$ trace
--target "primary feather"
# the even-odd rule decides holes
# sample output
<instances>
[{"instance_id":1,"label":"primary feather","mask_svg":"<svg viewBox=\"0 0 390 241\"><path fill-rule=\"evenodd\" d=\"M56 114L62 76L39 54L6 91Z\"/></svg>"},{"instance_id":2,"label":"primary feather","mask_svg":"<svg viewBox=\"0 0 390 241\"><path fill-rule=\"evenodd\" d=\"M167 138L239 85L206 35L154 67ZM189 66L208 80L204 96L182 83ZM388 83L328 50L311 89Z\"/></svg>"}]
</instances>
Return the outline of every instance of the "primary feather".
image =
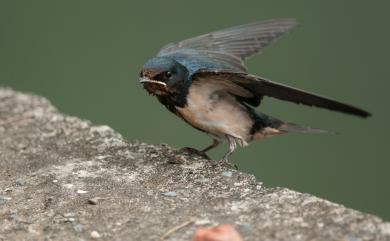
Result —
<instances>
[{"instance_id":1,"label":"primary feather","mask_svg":"<svg viewBox=\"0 0 390 241\"><path fill-rule=\"evenodd\" d=\"M298 26L297 20L291 19L274 19L272 20L260 21L233 27L198 36L175 43L171 43L163 47L158 54L158 56L162 56L171 55L175 53L185 52L189 49L195 50L204 55L219 61L223 61L230 62L230 64L239 65L242 70L246 71L243 60L255 54L259 53L274 40Z\"/></svg>"},{"instance_id":2,"label":"primary feather","mask_svg":"<svg viewBox=\"0 0 390 241\"><path fill-rule=\"evenodd\" d=\"M356 107L313 93L268 80L258 76L248 74L244 62L249 57L260 52L274 40L299 25L294 19L277 19L257 22L229 28L192 38L175 43L171 43L162 48L156 57L148 61L141 72L141 81L149 92L154 93L163 105L194 127L211 135L215 138L213 144L199 152L203 155L207 151L217 146L221 139L227 139L229 143L229 150L221 160L227 162L229 155L237 148L237 143L243 146L251 141L289 132L318 133L324 132L323 130L301 126L293 123L285 122L254 110L253 107L259 106L264 96L271 97L300 104L319 107L367 118L371 114ZM163 90L152 85L160 83L159 87L164 86Z\"/></svg>"},{"instance_id":3,"label":"primary feather","mask_svg":"<svg viewBox=\"0 0 390 241\"><path fill-rule=\"evenodd\" d=\"M317 94L268 80L261 77L244 73L236 73L220 71L199 71L193 75L194 82L198 79L203 79L206 77L215 81L227 82L246 89L258 97L267 96L279 99L309 106L314 106L331 110L368 118L371 114L366 111L348 104L343 103ZM247 96L243 96L250 100L252 100ZM255 104L260 104L260 102L255 102Z\"/></svg>"}]
</instances>

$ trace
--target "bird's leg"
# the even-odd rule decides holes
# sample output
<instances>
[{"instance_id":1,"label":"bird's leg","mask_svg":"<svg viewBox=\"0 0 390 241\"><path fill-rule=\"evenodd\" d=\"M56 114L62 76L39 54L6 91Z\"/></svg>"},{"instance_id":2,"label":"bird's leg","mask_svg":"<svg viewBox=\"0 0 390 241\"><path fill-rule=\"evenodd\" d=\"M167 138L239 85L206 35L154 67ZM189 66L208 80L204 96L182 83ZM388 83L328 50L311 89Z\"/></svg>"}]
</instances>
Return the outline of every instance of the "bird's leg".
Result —
<instances>
[{"instance_id":1,"label":"bird's leg","mask_svg":"<svg viewBox=\"0 0 390 241\"><path fill-rule=\"evenodd\" d=\"M209 146L208 146L202 150L198 150L194 148L188 147L181 148L180 150L186 152L190 154L195 154L207 159L210 159L206 153L208 151L214 148L220 144L220 141L216 139L214 139L212 144Z\"/></svg>"},{"instance_id":2,"label":"bird's leg","mask_svg":"<svg viewBox=\"0 0 390 241\"><path fill-rule=\"evenodd\" d=\"M228 157L234 152L237 147L237 145L236 140L232 137L228 135L227 137L229 144L229 148L228 152L226 152L222 159L220 161L221 164L228 165L230 167L235 167L233 168L238 169L237 165L233 164L230 161L229 163Z\"/></svg>"},{"instance_id":3,"label":"bird's leg","mask_svg":"<svg viewBox=\"0 0 390 241\"><path fill-rule=\"evenodd\" d=\"M221 142L221 141L217 139L213 139L213 143L202 150L200 151L204 153L205 153L214 148L218 146Z\"/></svg>"}]
</instances>

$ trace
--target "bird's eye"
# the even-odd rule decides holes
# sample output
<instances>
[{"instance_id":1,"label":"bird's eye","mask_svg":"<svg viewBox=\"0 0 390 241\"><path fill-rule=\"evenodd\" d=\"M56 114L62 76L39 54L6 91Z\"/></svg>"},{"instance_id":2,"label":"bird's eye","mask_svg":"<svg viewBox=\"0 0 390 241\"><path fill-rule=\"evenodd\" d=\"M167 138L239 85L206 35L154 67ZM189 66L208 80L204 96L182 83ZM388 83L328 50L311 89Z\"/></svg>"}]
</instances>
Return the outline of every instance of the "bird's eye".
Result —
<instances>
[{"instance_id":1,"label":"bird's eye","mask_svg":"<svg viewBox=\"0 0 390 241\"><path fill-rule=\"evenodd\" d=\"M173 74L169 71L165 72L165 74L166 78L170 78L172 75Z\"/></svg>"}]
</instances>

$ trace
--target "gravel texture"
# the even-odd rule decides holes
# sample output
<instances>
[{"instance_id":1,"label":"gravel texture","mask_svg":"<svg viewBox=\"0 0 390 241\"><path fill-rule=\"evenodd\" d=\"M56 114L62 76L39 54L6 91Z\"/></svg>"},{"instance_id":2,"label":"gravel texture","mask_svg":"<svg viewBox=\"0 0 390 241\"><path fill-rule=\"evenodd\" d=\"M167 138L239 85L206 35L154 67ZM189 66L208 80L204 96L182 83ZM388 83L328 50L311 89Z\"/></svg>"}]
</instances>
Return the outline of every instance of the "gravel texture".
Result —
<instances>
[{"instance_id":1,"label":"gravel texture","mask_svg":"<svg viewBox=\"0 0 390 241\"><path fill-rule=\"evenodd\" d=\"M91 240L160 240L161 236L168 240L190 240L196 228L226 223L234 225L246 241L253 240L390 240L390 225L379 218L306 194L299 193L285 188L269 188L256 181L254 176L220 166L214 167L206 160L177 151L164 144L154 146L138 141L128 141L107 126L94 126L88 121L61 114L45 98L18 92L5 88L0 88L0 240L70 240L74 241ZM181 227L167 236L167 231Z\"/></svg>"}]
</instances>

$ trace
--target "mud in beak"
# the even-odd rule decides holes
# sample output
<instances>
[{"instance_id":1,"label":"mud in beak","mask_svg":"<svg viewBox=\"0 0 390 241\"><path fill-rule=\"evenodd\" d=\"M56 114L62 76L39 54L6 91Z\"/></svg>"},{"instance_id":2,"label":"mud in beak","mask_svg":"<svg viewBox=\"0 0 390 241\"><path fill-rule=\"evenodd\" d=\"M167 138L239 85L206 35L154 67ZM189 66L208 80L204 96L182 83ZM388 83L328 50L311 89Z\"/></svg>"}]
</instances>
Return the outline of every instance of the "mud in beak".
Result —
<instances>
[{"instance_id":1,"label":"mud in beak","mask_svg":"<svg viewBox=\"0 0 390 241\"><path fill-rule=\"evenodd\" d=\"M160 81L152 80L146 77L142 77L139 79L139 83L143 84L143 86L150 94L159 96L166 95L169 93L168 87L166 83Z\"/></svg>"},{"instance_id":2,"label":"mud in beak","mask_svg":"<svg viewBox=\"0 0 390 241\"><path fill-rule=\"evenodd\" d=\"M150 78L145 77L141 77L139 80L139 82L143 84L147 83L156 84L160 85L164 87L167 87L167 84L163 82L149 79Z\"/></svg>"}]
</instances>

